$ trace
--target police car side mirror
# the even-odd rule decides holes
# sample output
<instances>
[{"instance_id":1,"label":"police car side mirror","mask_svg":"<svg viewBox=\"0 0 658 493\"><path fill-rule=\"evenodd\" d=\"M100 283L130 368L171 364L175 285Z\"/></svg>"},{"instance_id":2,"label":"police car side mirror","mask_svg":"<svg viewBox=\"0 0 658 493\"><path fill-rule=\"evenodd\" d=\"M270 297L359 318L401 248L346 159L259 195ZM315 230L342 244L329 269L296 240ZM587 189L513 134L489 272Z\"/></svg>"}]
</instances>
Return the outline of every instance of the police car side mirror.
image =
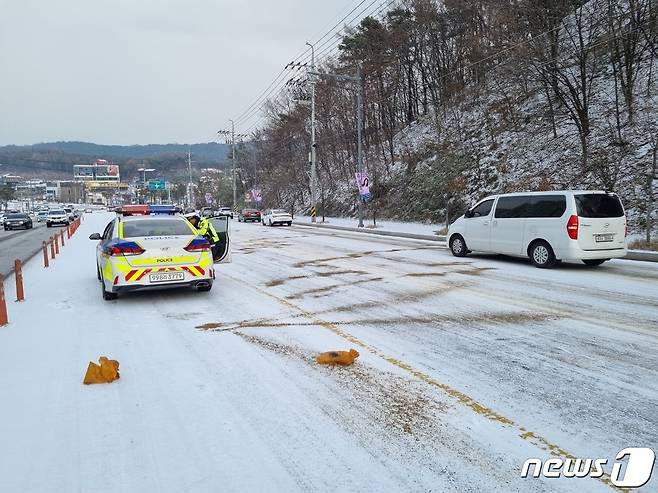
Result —
<instances>
[{"instance_id":1,"label":"police car side mirror","mask_svg":"<svg viewBox=\"0 0 658 493\"><path fill-rule=\"evenodd\" d=\"M94 233L89 236L90 241L91 240L101 240L101 235L98 233Z\"/></svg>"}]
</instances>

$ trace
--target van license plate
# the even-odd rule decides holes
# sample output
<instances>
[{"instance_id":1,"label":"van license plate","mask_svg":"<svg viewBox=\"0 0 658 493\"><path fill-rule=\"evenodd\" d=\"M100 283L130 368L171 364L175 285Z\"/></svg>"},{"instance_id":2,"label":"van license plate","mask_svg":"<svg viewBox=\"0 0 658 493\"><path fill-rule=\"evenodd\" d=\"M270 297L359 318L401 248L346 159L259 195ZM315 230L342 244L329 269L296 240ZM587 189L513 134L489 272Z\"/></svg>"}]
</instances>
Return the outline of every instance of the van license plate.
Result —
<instances>
[{"instance_id":1,"label":"van license plate","mask_svg":"<svg viewBox=\"0 0 658 493\"><path fill-rule=\"evenodd\" d=\"M186 278L183 272L168 272L166 273L157 273L149 274L149 282L152 283L166 282L175 281L182 281Z\"/></svg>"},{"instance_id":2,"label":"van license plate","mask_svg":"<svg viewBox=\"0 0 658 493\"><path fill-rule=\"evenodd\" d=\"M595 235L595 241L598 242L611 242L615 239L613 234L598 234L600 235Z\"/></svg>"}]
</instances>

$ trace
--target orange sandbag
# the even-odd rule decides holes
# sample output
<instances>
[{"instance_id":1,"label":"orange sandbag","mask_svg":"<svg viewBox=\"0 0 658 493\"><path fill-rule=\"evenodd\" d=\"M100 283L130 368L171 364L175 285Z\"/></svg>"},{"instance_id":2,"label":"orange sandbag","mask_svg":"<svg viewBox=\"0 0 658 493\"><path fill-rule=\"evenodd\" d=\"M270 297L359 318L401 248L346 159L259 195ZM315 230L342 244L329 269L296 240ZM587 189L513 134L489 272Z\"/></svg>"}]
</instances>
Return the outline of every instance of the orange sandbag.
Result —
<instances>
[{"instance_id":1,"label":"orange sandbag","mask_svg":"<svg viewBox=\"0 0 658 493\"><path fill-rule=\"evenodd\" d=\"M119 366L119 362L115 360L110 360L104 356L100 356L99 361L100 365L90 362L84 378L83 383L87 385L92 384L105 383L109 383L120 378L118 370Z\"/></svg>"},{"instance_id":2,"label":"orange sandbag","mask_svg":"<svg viewBox=\"0 0 658 493\"><path fill-rule=\"evenodd\" d=\"M354 349L350 349L349 351L332 351L319 354L316 358L317 363L322 364L348 366L354 363L355 359L359 356L359 352Z\"/></svg>"}]
</instances>

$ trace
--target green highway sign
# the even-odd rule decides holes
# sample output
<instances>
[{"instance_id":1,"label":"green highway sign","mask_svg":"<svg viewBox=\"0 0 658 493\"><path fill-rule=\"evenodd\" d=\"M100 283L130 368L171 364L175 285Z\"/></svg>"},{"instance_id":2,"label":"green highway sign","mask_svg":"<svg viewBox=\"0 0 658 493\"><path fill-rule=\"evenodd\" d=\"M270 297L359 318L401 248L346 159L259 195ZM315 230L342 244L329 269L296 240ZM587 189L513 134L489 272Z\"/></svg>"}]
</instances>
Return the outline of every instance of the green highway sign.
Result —
<instances>
[{"instance_id":1,"label":"green highway sign","mask_svg":"<svg viewBox=\"0 0 658 493\"><path fill-rule=\"evenodd\" d=\"M148 185L148 189L151 191L161 190L165 190L166 188L166 181L162 179L160 180L149 180Z\"/></svg>"}]
</instances>

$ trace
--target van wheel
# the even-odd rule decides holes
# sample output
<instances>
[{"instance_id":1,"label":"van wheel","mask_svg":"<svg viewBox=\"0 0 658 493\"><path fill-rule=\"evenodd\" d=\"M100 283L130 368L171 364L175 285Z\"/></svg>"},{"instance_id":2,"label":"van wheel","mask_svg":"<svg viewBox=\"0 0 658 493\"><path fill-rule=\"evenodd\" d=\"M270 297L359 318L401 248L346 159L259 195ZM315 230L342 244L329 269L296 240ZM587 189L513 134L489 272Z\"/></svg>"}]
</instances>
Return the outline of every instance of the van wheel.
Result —
<instances>
[{"instance_id":1,"label":"van wheel","mask_svg":"<svg viewBox=\"0 0 658 493\"><path fill-rule=\"evenodd\" d=\"M468 252L465 241L461 235L454 235L450 241L450 249L453 255L457 257L465 257Z\"/></svg>"},{"instance_id":2,"label":"van wheel","mask_svg":"<svg viewBox=\"0 0 658 493\"><path fill-rule=\"evenodd\" d=\"M582 260L584 264L586 264L588 266L598 266L610 259L588 259L586 260Z\"/></svg>"},{"instance_id":3,"label":"van wheel","mask_svg":"<svg viewBox=\"0 0 658 493\"><path fill-rule=\"evenodd\" d=\"M542 268L550 268L554 266L556 262L555 255L551 246L546 241L536 241L531 247L529 253L530 260L535 267Z\"/></svg>"}]
</instances>

